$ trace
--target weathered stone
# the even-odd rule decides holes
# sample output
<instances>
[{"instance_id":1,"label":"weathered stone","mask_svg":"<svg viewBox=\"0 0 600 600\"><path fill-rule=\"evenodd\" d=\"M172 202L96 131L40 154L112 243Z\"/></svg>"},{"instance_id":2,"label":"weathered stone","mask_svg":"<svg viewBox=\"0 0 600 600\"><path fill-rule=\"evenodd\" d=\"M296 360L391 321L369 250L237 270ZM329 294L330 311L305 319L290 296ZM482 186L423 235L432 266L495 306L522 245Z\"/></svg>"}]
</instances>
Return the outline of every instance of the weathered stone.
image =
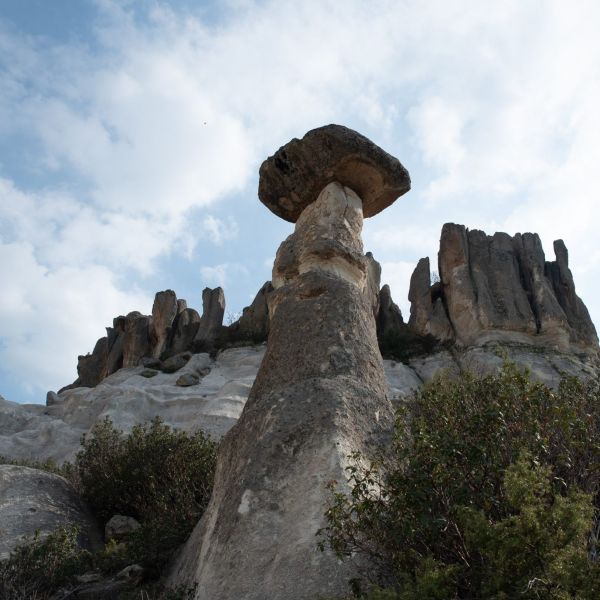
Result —
<instances>
[{"instance_id":1,"label":"weathered stone","mask_svg":"<svg viewBox=\"0 0 600 600\"><path fill-rule=\"evenodd\" d=\"M201 318L196 310L189 308L184 308L177 316L174 322L173 327L172 339L169 345L169 350L172 354L176 354L191 349L198 330Z\"/></svg>"},{"instance_id":2,"label":"weathered stone","mask_svg":"<svg viewBox=\"0 0 600 600\"><path fill-rule=\"evenodd\" d=\"M551 283L558 302L563 310L571 329L570 341L585 347L598 346L598 335L585 305L576 293L573 277L568 265L568 251L563 240L555 240L554 247L556 262L545 262L545 272Z\"/></svg>"},{"instance_id":3,"label":"weathered stone","mask_svg":"<svg viewBox=\"0 0 600 600\"><path fill-rule=\"evenodd\" d=\"M115 577L118 580L126 580L134 582L141 580L144 574L144 569L141 565L133 564L126 567L117 573Z\"/></svg>"},{"instance_id":4,"label":"weathered stone","mask_svg":"<svg viewBox=\"0 0 600 600\"><path fill-rule=\"evenodd\" d=\"M124 331L125 321L122 317L113 318L113 327L107 328L108 338L108 354L106 368L106 376L113 374L123 366L123 348L125 336Z\"/></svg>"},{"instance_id":5,"label":"weathered stone","mask_svg":"<svg viewBox=\"0 0 600 600\"><path fill-rule=\"evenodd\" d=\"M76 581L81 584L86 584L95 583L100 581L104 578L100 572L88 572L81 575L74 576Z\"/></svg>"},{"instance_id":6,"label":"weathered stone","mask_svg":"<svg viewBox=\"0 0 600 600\"><path fill-rule=\"evenodd\" d=\"M163 362L162 367L162 371L165 373L173 373L177 371L186 365L192 356L190 352L182 352L167 359Z\"/></svg>"},{"instance_id":7,"label":"weathered stone","mask_svg":"<svg viewBox=\"0 0 600 600\"><path fill-rule=\"evenodd\" d=\"M196 385L200 382L200 378L197 374L193 373L185 373L180 376L176 381L176 385L182 387L187 387L191 386Z\"/></svg>"},{"instance_id":8,"label":"weathered stone","mask_svg":"<svg viewBox=\"0 0 600 600\"><path fill-rule=\"evenodd\" d=\"M152 356L158 359L165 349L171 334L171 329L180 307L175 292L169 289L156 294L152 309L152 321L150 333L153 341Z\"/></svg>"},{"instance_id":9,"label":"weathered stone","mask_svg":"<svg viewBox=\"0 0 600 600\"><path fill-rule=\"evenodd\" d=\"M225 297L222 288L218 287L214 289L206 288L202 292L203 304L203 313L199 323L197 332L194 339L193 346L194 350L198 352L210 351L214 348L214 344L222 329L225 309Z\"/></svg>"},{"instance_id":10,"label":"weathered stone","mask_svg":"<svg viewBox=\"0 0 600 600\"><path fill-rule=\"evenodd\" d=\"M150 317L143 315L137 311L132 311L125 318L123 349L123 367L129 367L138 366L142 358L149 355L151 351L150 330Z\"/></svg>"},{"instance_id":11,"label":"weathered stone","mask_svg":"<svg viewBox=\"0 0 600 600\"><path fill-rule=\"evenodd\" d=\"M309 131L301 140L294 138L261 164L258 195L261 201L274 213L287 221L295 222L307 205L315 201L323 188L331 182L337 182L351 189L362 199L364 216L369 217L379 213L410 189L410 176L398 160L387 153L361 134L342 126L332 124Z\"/></svg>"},{"instance_id":12,"label":"weathered stone","mask_svg":"<svg viewBox=\"0 0 600 600\"><path fill-rule=\"evenodd\" d=\"M392 299L389 285L385 284L381 289L379 295L379 308L377 316L377 335L379 340L383 340L387 337L400 335L405 326L401 312L399 308Z\"/></svg>"},{"instance_id":13,"label":"weathered stone","mask_svg":"<svg viewBox=\"0 0 600 600\"><path fill-rule=\"evenodd\" d=\"M408 298L411 303L409 325L410 329L419 334L425 336L430 335L441 341L450 340L455 336L443 303L441 282L437 282L431 285L431 278L429 258L421 258L411 277Z\"/></svg>"},{"instance_id":14,"label":"weathered stone","mask_svg":"<svg viewBox=\"0 0 600 600\"><path fill-rule=\"evenodd\" d=\"M58 404L61 400L59 396L56 392L52 391L48 391L46 397L46 406L52 406Z\"/></svg>"},{"instance_id":15,"label":"weathered stone","mask_svg":"<svg viewBox=\"0 0 600 600\"><path fill-rule=\"evenodd\" d=\"M81 547L93 550L101 548L101 536L90 513L70 483L58 475L27 467L8 465L0 465L0 521L2 532L0 536L0 560L5 559L15 547L33 536L37 530L43 537L62 526L78 525L80 529L78 541Z\"/></svg>"},{"instance_id":16,"label":"weathered stone","mask_svg":"<svg viewBox=\"0 0 600 600\"><path fill-rule=\"evenodd\" d=\"M367 279L365 288L366 300L371 304L374 317L376 321L379 313L380 299L381 273L382 271L380 263L375 260L371 252L367 252L365 256L367 263Z\"/></svg>"},{"instance_id":17,"label":"weathered stone","mask_svg":"<svg viewBox=\"0 0 600 600\"><path fill-rule=\"evenodd\" d=\"M595 330L584 304L576 295L566 249L561 241L555 243L556 262L546 262L538 234L517 234L512 238L503 232L488 236L479 230L469 231L464 226L447 223L442 230L438 260L441 282L430 285L429 259L421 259L412 277L409 297L411 304L410 328L422 335L430 334L441 340L452 340L464 347L498 342L548 346L560 351L598 352L598 342Z\"/></svg>"},{"instance_id":18,"label":"weathered stone","mask_svg":"<svg viewBox=\"0 0 600 600\"><path fill-rule=\"evenodd\" d=\"M156 358L150 357L144 357L141 362L142 366L148 369L159 369L159 371L162 367L162 361Z\"/></svg>"},{"instance_id":19,"label":"weathered stone","mask_svg":"<svg viewBox=\"0 0 600 600\"><path fill-rule=\"evenodd\" d=\"M141 376L147 378L151 378L157 375L158 371L150 369L145 369L138 374Z\"/></svg>"},{"instance_id":20,"label":"weathered stone","mask_svg":"<svg viewBox=\"0 0 600 600\"><path fill-rule=\"evenodd\" d=\"M178 559L171 576L171 584L198 582L196 598L216 600L301 599L344 594L352 568L340 564L330 552L318 553L314 535L323 524L328 497L325 484L333 479L343 483L348 453L357 449L369 456L392 425L393 413L377 344L372 306L367 300L367 263L360 238L362 223L361 199L351 190L333 182L298 217L295 231L278 253L274 270L281 274L269 299L271 326L266 354L239 422L221 443L211 503Z\"/></svg>"},{"instance_id":21,"label":"weathered stone","mask_svg":"<svg viewBox=\"0 0 600 600\"><path fill-rule=\"evenodd\" d=\"M118 542L126 540L127 536L140 527L140 523L133 517L118 514L112 516L105 526L105 541L112 539Z\"/></svg>"},{"instance_id":22,"label":"weathered stone","mask_svg":"<svg viewBox=\"0 0 600 600\"><path fill-rule=\"evenodd\" d=\"M240 319L229 327L229 338L234 341L241 340L246 340L258 343L266 341L269 331L269 318L268 299L273 289L272 283L268 281L260 289L250 306L244 308Z\"/></svg>"},{"instance_id":23,"label":"weathered stone","mask_svg":"<svg viewBox=\"0 0 600 600\"><path fill-rule=\"evenodd\" d=\"M106 375L107 360L108 354L108 341L107 337L101 337L96 343L92 353L84 356L80 355L78 358L77 370L78 376L78 382L80 386L93 387L99 383Z\"/></svg>"}]
</instances>

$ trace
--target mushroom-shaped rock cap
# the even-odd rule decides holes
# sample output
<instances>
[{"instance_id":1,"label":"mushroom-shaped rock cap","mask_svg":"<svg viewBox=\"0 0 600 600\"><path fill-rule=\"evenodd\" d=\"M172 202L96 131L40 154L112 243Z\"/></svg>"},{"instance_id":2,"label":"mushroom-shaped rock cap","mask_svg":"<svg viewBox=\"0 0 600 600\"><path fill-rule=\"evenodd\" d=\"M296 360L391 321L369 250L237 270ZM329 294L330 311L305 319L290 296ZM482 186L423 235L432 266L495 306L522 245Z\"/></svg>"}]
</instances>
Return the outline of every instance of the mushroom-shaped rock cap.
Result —
<instances>
[{"instance_id":1,"label":"mushroom-shaped rock cap","mask_svg":"<svg viewBox=\"0 0 600 600\"><path fill-rule=\"evenodd\" d=\"M294 138L261 164L259 175L259 199L274 213L287 221L295 222L306 206L315 201L321 191L327 184L336 181L357 193L363 201L363 213L365 217L370 217L380 212L410 189L410 177L408 172L398 160L387 153L364 136L344 126L331 124L309 131L301 140Z\"/></svg>"}]
</instances>

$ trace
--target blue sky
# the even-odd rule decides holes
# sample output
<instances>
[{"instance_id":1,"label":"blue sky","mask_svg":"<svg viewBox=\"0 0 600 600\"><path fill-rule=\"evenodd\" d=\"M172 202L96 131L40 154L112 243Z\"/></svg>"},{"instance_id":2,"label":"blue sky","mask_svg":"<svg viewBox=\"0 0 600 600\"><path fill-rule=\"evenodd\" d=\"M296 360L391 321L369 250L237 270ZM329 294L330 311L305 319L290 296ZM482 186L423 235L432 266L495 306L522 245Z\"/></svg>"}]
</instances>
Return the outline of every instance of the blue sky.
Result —
<instances>
[{"instance_id":1,"label":"blue sky","mask_svg":"<svg viewBox=\"0 0 600 600\"><path fill-rule=\"evenodd\" d=\"M155 291L170 288L200 310L202 288L223 285L230 314L239 312L268 278L276 248L293 229L262 206L256 196L259 164L282 144L312 128L332 122L353 127L399 158L412 174L413 190L364 226L365 247L383 264L383 278L406 315L409 275L420 256L435 258L441 225L449 220L486 231L539 232L548 258L553 260L552 241L561 237L568 246L577 289L600 324L600 251L598 244L600 169L600 40L596 31L600 10L598 2L510 1L491 3L468 1L222 1L2 0L0 8L0 395L19 402L44 402L46 390L57 389L75 379L77 355L90 351L114 316L136 309L149 314Z\"/></svg>"}]
</instances>

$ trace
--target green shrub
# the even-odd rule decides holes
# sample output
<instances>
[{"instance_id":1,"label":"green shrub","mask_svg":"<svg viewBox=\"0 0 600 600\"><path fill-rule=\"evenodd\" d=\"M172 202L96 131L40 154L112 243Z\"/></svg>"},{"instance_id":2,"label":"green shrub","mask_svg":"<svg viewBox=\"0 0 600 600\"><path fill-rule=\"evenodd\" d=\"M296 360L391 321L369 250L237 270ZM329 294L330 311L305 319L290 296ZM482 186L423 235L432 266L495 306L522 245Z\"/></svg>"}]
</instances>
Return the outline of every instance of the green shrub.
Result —
<instances>
[{"instance_id":1,"label":"green shrub","mask_svg":"<svg viewBox=\"0 0 600 600\"><path fill-rule=\"evenodd\" d=\"M115 428L110 420L106 419L96 425L89 436L85 436L75 462L76 484L102 526L115 514L131 516L140 521L141 527L129 536L126 555L120 557L114 553L108 556L106 563L114 568L126 562L138 562L151 571L159 572L172 553L187 537L200 517L210 499L216 456L216 443L201 431L192 434L173 430L157 418L146 425L136 425L128 436Z\"/></svg>"},{"instance_id":2,"label":"green shrub","mask_svg":"<svg viewBox=\"0 0 600 600\"><path fill-rule=\"evenodd\" d=\"M456 382L440 377L414 396L398 413L393 445L385 458L364 469L358 456L349 469L350 495L334 490L320 546L329 546L341 557L361 556L368 558L369 574L364 579L384 586L386 590L374 590L365 597L408 600L491 599L590 599L600 597L600 565L588 558L596 554L595 541L590 536L597 514L600 473L600 386L597 381L585 383L565 378L556 392L530 380L513 365L506 365L500 373L480 378L468 375Z\"/></svg>"},{"instance_id":3,"label":"green shrub","mask_svg":"<svg viewBox=\"0 0 600 600\"><path fill-rule=\"evenodd\" d=\"M0 597L6 600L44 599L49 597L60 588L71 583L75 575L84 572L91 565L91 555L78 547L77 538L79 531L77 527L62 527L42 539L38 532L31 540L26 541L12 552L9 559L0 562Z\"/></svg>"}]
</instances>

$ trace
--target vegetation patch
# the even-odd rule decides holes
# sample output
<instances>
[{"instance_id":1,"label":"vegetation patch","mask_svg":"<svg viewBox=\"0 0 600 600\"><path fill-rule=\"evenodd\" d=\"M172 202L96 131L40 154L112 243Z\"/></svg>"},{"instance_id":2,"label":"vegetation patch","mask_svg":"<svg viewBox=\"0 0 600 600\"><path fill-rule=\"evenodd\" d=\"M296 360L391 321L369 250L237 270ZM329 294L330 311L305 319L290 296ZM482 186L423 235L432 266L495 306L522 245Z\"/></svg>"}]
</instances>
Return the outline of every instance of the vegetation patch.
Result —
<instances>
[{"instance_id":1,"label":"vegetation patch","mask_svg":"<svg viewBox=\"0 0 600 600\"><path fill-rule=\"evenodd\" d=\"M332 482L332 501L327 513L327 526L321 532L320 548L331 548L339 557L366 565L362 579L351 582L355 595L373 600L424 600L595 599L600 597L600 565L597 560L600 465L600 386L597 380L586 384L571 378L564 379L557 391L532 382L512 364L506 364L500 373L480 378L468 375L456 381L439 377L402 406L397 415L394 441L386 456L365 468L359 455L348 470L350 495Z\"/></svg>"},{"instance_id":2,"label":"vegetation patch","mask_svg":"<svg viewBox=\"0 0 600 600\"><path fill-rule=\"evenodd\" d=\"M75 585L75 576L90 570L113 574L128 565L137 564L144 568L144 580L150 583L145 598L188 598L189 590L173 592L160 591L160 583L151 583L159 579L176 549L186 540L208 504L212 490L217 444L201 431L188 433L171 429L158 418L147 424L135 426L128 435L115 428L109 418L97 424L89 435L82 438L82 447L73 464L67 463L59 467L51 461L44 463L21 461L11 463L44 469L63 476L70 480L90 507L102 529L113 515L118 514L134 517L141 526L129 534L122 544L109 539L102 551L92 554L77 547L77 528L61 528L43 539L38 534L26 544L17 548L8 560L0 563L0 596L9 600L32 598L44 600L61 588Z\"/></svg>"}]
</instances>

